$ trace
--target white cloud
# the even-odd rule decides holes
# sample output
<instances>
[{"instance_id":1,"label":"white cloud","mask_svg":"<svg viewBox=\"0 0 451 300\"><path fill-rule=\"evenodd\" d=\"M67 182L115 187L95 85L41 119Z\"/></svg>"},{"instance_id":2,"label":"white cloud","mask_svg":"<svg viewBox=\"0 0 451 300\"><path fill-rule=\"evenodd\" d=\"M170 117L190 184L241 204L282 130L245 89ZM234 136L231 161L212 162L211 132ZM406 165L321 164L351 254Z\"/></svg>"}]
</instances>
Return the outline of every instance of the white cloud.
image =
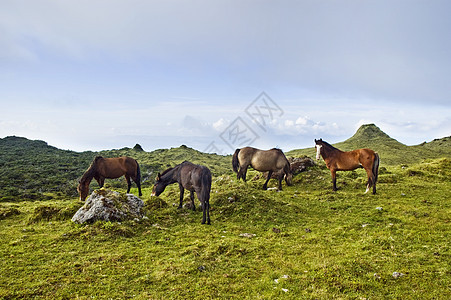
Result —
<instances>
[{"instance_id":1,"label":"white cloud","mask_svg":"<svg viewBox=\"0 0 451 300\"><path fill-rule=\"evenodd\" d=\"M286 125L284 126L289 128L294 126L295 122L291 120L286 120L284 124Z\"/></svg>"},{"instance_id":2,"label":"white cloud","mask_svg":"<svg viewBox=\"0 0 451 300\"><path fill-rule=\"evenodd\" d=\"M223 118L220 118L220 119L213 123L212 125L214 129L218 131L223 131L228 125L230 123Z\"/></svg>"},{"instance_id":3,"label":"white cloud","mask_svg":"<svg viewBox=\"0 0 451 300\"><path fill-rule=\"evenodd\" d=\"M311 122L311 120L307 117L299 117L298 119L297 117L295 124L296 122L296 125L304 126Z\"/></svg>"}]
</instances>

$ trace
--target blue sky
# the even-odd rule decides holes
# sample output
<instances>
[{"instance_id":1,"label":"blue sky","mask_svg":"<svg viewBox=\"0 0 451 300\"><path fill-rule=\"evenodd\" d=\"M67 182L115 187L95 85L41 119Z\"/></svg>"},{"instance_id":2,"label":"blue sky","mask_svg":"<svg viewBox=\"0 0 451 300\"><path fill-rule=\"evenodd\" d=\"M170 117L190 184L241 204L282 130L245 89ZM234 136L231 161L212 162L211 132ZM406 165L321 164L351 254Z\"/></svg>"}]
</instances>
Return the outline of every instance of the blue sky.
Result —
<instances>
[{"instance_id":1,"label":"blue sky","mask_svg":"<svg viewBox=\"0 0 451 300\"><path fill-rule=\"evenodd\" d=\"M14 135L43 140L59 148L79 151L131 147L138 142L147 151L184 144L202 151L213 145L219 152L228 153L246 141L259 148L279 147L286 150L313 146L313 138L321 137L331 142L341 141L351 136L361 124L374 123L391 136L408 145L451 135L451 17L451 1L350 1L264 1L138 1L42 1L2 0L0 7L0 137ZM266 115L264 127L258 124L258 118L247 110ZM242 135L239 139L229 134L234 130Z\"/></svg>"}]
</instances>

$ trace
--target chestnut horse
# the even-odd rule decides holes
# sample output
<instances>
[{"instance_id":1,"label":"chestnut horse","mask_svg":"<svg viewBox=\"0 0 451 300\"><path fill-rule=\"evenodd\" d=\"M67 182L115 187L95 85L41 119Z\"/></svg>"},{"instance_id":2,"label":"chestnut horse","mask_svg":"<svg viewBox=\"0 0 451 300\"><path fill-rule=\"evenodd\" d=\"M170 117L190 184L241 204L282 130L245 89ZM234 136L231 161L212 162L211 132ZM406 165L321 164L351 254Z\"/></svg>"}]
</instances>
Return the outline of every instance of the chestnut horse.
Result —
<instances>
[{"instance_id":1,"label":"chestnut horse","mask_svg":"<svg viewBox=\"0 0 451 300\"><path fill-rule=\"evenodd\" d=\"M282 180L285 176L286 185L292 185L292 173L290 168L290 164L282 151L279 149L274 148L269 150L261 150L250 147L245 147L240 149L236 149L232 159L232 163L233 171L237 173L238 181L241 177L246 182L246 173L249 165L257 171L265 172L269 172L266 181L262 187L266 191L268 182L274 172L282 171L278 177L278 190L282 190Z\"/></svg>"},{"instance_id":2,"label":"chestnut horse","mask_svg":"<svg viewBox=\"0 0 451 300\"><path fill-rule=\"evenodd\" d=\"M141 180L140 168L138 163L135 159L128 157L104 158L100 156L96 156L90 166L81 178L77 189L80 195L80 200L84 201L88 195L89 189L89 185L93 178L99 183L100 189L104 184L105 178L113 179L114 178L118 178L125 175L128 186L127 193L130 193L131 184L130 177L136 183L139 191L139 196L142 196L140 179Z\"/></svg>"},{"instance_id":3,"label":"chestnut horse","mask_svg":"<svg viewBox=\"0 0 451 300\"><path fill-rule=\"evenodd\" d=\"M360 149L344 152L334 147L321 139L317 141L315 138L316 154L316 159L319 160L321 155L331 173L333 186L333 190L337 191L336 182L336 171L350 171L359 168L364 168L368 177L366 193L367 193L372 185L373 189L372 193L376 194L376 184L378 177L378 170L380 161L379 156L376 152L370 149Z\"/></svg>"},{"instance_id":4,"label":"chestnut horse","mask_svg":"<svg viewBox=\"0 0 451 300\"><path fill-rule=\"evenodd\" d=\"M165 190L166 186L175 183L179 183L180 195L180 203L178 209L182 208L184 191L184 189L190 190L190 197L193 211L195 211L194 196L194 192L196 192L198 198L201 203L203 212L202 224L206 223L210 226L210 216L209 214L210 206L209 202L212 178L210 170L206 166L197 165L187 161L184 162L172 168L165 170L162 174L158 173L154 187L151 196L158 196Z\"/></svg>"}]
</instances>

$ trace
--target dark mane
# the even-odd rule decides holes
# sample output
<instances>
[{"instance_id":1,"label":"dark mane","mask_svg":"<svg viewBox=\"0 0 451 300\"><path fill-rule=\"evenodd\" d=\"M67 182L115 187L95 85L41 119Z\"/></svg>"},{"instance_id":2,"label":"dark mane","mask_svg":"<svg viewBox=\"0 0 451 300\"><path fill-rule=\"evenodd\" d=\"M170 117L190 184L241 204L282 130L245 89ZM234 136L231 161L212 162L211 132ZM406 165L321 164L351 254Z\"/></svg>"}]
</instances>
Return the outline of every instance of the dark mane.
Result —
<instances>
[{"instance_id":1,"label":"dark mane","mask_svg":"<svg viewBox=\"0 0 451 300\"><path fill-rule=\"evenodd\" d=\"M168 169L164 171L159 175L162 176L163 176L175 168L168 168Z\"/></svg>"},{"instance_id":2,"label":"dark mane","mask_svg":"<svg viewBox=\"0 0 451 300\"><path fill-rule=\"evenodd\" d=\"M332 150L335 150L342 151L337 148L328 143L328 142L321 140L321 143L326 147Z\"/></svg>"},{"instance_id":3,"label":"dark mane","mask_svg":"<svg viewBox=\"0 0 451 300\"><path fill-rule=\"evenodd\" d=\"M287 173L291 173L291 170L290 163L284 153L280 148L273 148L270 150L276 150L278 152L285 158L286 164L284 168L284 171Z\"/></svg>"},{"instance_id":4,"label":"dark mane","mask_svg":"<svg viewBox=\"0 0 451 300\"><path fill-rule=\"evenodd\" d=\"M87 180L91 180L95 175L97 171L97 167L96 166L99 160L103 159L103 157L101 156L96 156L93 160L86 172L83 175L80 180L80 182L84 182Z\"/></svg>"}]
</instances>

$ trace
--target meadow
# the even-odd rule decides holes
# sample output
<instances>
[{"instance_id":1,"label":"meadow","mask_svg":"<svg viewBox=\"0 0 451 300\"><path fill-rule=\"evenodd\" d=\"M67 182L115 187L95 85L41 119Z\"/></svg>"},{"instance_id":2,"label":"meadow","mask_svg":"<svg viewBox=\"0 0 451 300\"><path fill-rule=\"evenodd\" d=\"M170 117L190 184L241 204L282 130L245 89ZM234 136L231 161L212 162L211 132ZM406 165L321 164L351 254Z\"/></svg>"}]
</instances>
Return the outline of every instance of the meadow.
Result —
<instances>
[{"instance_id":1,"label":"meadow","mask_svg":"<svg viewBox=\"0 0 451 300\"><path fill-rule=\"evenodd\" d=\"M283 185L283 191L261 190L263 179L251 180L259 173L251 170L248 174L249 182L238 181L227 165L231 157L220 157L214 174L211 197L211 211L212 225L201 225L201 210L178 209L178 185L169 186L160 197L151 197L151 179L145 187L142 198L146 205L146 219L121 222L99 222L89 225L76 225L69 220L82 204L75 197L57 190L41 191L39 199L24 199L21 195L2 197L0 203L0 299L30 298L41 299L213 299L447 299L451 298L450 261L450 193L451 159L446 153L441 157L429 158L417 157L417 162L385 164L382 156L377 195L364 194L366 178L363 170L338 173L338 192L332 192L329 172L323 162L294 177L292 186ZM191 148L182 148L161 151L177 160L187 155L197 155ZM125 186L122 182L108 181L107 188L125 192ZM209 163L216 157L200 155L197 159ZM144 169L151 170L150 158ZM158 168L165 168L164 163L158 162ZM275 179L268 186L276 187ZM137 194L135 185L131 192Z\"/></svg>"}]
</instances>

